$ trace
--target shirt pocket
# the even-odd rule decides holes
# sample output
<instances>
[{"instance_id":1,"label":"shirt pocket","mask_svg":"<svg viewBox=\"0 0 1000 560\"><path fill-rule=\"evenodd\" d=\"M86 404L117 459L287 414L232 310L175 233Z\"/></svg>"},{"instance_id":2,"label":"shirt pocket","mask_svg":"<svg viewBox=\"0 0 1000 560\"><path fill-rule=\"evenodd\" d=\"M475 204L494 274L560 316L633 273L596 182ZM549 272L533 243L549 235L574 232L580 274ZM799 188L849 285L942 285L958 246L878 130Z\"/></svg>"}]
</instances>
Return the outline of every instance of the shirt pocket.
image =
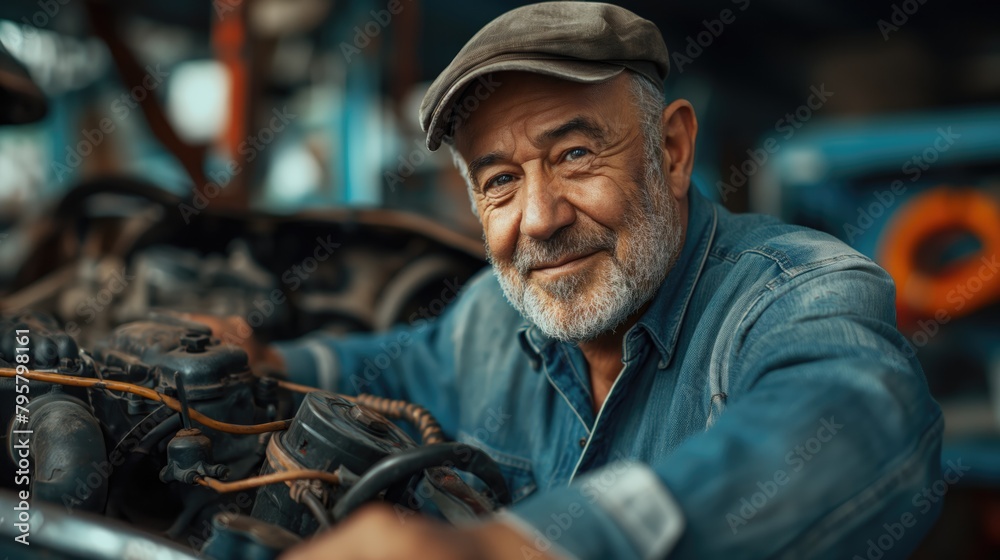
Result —
<instances>
[{"instance_id":1,"label":"shirt pocket","mask_svg":"<svg viewBox=\"0 0 1000 560\"><path fill-rule=\"evenodd\" d=\"M513 454L501 451L493 447L479 439L463 431L458 431L456 439L460 442L480 449L488 454L497 464L501 473L506 481L513 501L515 503L533 493L537 488L531 461ZM479 483L473 486L480 487Z\"/></svg>"}]
</instances>

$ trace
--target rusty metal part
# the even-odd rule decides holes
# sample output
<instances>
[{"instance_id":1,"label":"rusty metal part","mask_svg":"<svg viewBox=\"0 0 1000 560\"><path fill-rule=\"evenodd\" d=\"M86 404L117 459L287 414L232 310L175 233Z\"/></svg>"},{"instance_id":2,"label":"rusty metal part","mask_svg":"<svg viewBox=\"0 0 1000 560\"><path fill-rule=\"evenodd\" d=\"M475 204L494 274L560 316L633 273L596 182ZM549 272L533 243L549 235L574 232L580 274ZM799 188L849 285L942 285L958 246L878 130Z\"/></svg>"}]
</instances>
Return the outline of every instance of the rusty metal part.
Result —
<instances>
[{"instance_id":1,"label":"rusty metal part","mask_svg":"<svg viewBox=\"0 0 1000 560\"><path fill-rule=\"evenodd\" d=\"M253 125L253 108L259 87L255 80L254 63L256 46L247 22L249 9L247 1L230 4L228 11L215 10L212 22L211 39L213 50L218 61L224 66L230 81L227 125L218 143L224 147L236 168L243 169L240 173L231 174L228 185L219 194L215 202L220 208L243 209L249 206L248 177L253 177L252 164L239 147L249 138Z\"/></svg>"},{"instance_id":2,"label":"rusty metal part","mask_svg":"<svg viewBox=\"0 0 1000 560\"><path fill-rule=\"evenodd\" d=\"M84 5L91 27L96 35L106 43L124 84L130 90L144 87L142 83L147 74L134 54L123 39L117 27L119 18L112 5L94 0L87 0ZM156 97L151 93L138 102L154 135L170 153L177 158L194 184L197 192L203 190L208 181L204 171L205 147L191 145L182 140L170 123Z\"/></svg>"},{"instance_id":3,"label":"rusty metal part","mask_svg":"<svg viewBox=\"0 0 1000 560\"><path fill-rule=\"evenodd\" d=\"M488 515L496 509L495 505L483 495L476 491L464 481L451 469L440 467L433 467L425 470L426 481L447 495L468 507L476 516Z\"/></svg>"},{"instance_id":4,"label":"rusty metal part","mask_svg":"<svg viewBox=\"0 0 1000 560\"><path fill-rule=\"evenodd\" d=\"M275 438L271 438L266 451L266 458L270 466L276 473L285 472L322 472L333 477L315 477L306 484L304 479L298 478L289 479L285 482L289 489L289 494L292 500L301 503L305 492L310 492L325 502L326 493L320 482L328 482L339 485L340 481L338 474L306 469L285 451Z\"/></svg>"}]
</instances>

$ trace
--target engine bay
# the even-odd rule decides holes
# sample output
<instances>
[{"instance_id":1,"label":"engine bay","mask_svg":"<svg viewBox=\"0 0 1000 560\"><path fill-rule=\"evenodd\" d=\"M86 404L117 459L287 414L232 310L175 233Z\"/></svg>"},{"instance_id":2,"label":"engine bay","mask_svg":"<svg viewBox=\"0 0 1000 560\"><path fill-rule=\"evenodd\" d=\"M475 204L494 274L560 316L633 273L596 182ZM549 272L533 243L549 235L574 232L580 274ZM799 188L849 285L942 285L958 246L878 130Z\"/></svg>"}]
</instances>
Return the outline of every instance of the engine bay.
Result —
<instances>
[{"instance_id":1,"label":"engine bay","mask_svg":"<svg viewBox=\"0 0 1000 560\"><path fill-rule=\"evenodd\" d=\"M421 512L455 522L486 514L511 501L497 465L484 452L464 444L448 443L430 413L414 404L363 395L350 398L289 383L278 377L254 375L242 348L220 342L206 326L166 314L121 325L90 350L82 350L50 315L33 312L5 317L0 325L0 388L6 448L3 480L15 483L2 494L31 530L32 544L64 558L128 558L127 550L164 550L176 557L229 558L272 558L294 544L343 519L369 501L390 503L401 516ZM90 551L86 536L125 524L115 537ZM3 542L16 548L16 534ZM67 538L68 529L82 538Z\"/></svg>"},{"instance_id":2,"label":"engine bay","mask_svg":"<svg viewBox=\"0 0 1000 560\"><path fill-rule=\"evenodd\" d=\"M239 343L250 337L271 343L318 331L334 334L377 331L433 319L483 263L481 243L411 214L379 210L336 210L292 215L228 213L210 208L190 216L177 211L185 201L139 179L110 177L76 185L45 217L13 225L2 248L28 247L21 253L0 252L4 290L0 295L0 417L4 444L1 499L15 516L5 551L22 558L26 549L15 539L30 532L31 554L46 558L271 558L373 500L393 504L402 516L417 512L454 521L486 514L511 500L500 472L487 454L463 444L449 443L431 415L417 405L367 396L347 397L289 383L285 372L255 366ZM240 318L244 327L214 337L210 327L184 318L188 312Z\"/></svg>"}]
</instances>

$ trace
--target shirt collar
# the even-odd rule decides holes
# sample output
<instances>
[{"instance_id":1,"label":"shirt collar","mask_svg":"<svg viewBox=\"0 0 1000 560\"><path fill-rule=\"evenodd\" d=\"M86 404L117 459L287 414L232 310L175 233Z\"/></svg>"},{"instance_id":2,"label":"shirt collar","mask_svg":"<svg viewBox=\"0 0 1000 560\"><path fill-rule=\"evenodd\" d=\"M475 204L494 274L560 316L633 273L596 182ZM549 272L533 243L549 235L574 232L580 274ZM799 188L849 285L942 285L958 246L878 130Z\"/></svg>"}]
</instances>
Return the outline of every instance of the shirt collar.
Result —
<instances>
[{"instance_id":1,"label":"shirt collar","mask_svg":"<svg viewBox=\"0 0 1000 560\"><path fill-rule=\"evenodd\" d=\"M659 365L661 369L668 367L674 352L683 320L695 288L704 268L714 236L718 219L716 205L705 199L693 185L689 192L689 214L684 246L675 264L656 293L650 306L637 323L636 327L645 329L661 354ZM627 345L629 338L628 334L625 339Z\"/></svg>"},{"instance_id":2,"label":"shirt collar","mask_svg":"<svg viewBox=\"0 0 1000 560\"><path fill-rule=\"evenodd\" d=\"M626 336L624 352L628 354L628 343L638 328L646 329L660 354L659 368L664 369L670 364L679 335L681 323L707 258L717 224L717 206L704 198L693 185L688 194L688 224L683 248L675 264L657 291L650 306ZM524 352L528 355L536 369L540 366L542 353L555 341L525 319L518 328L518 339Z\"/></svg>"}]
</instances>

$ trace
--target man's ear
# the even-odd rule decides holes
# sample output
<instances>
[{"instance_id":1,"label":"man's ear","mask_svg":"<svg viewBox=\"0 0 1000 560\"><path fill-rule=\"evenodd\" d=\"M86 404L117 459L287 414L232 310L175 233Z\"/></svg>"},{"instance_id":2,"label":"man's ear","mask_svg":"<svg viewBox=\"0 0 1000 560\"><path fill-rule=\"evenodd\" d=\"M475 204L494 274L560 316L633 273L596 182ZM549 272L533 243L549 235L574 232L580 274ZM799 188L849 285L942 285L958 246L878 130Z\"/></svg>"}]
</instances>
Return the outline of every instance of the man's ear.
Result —
<instances>
[{"instance_id":1,"label":"man's ear","mask_svg":"<svg viewBox=\"0 0 1000 560\"><path fill-rule=\"evenodd\" d=\"M687 100L677 99L665 107L661 115L661 137L663 153L663 169L671 190L675 198L684 199L690 186L690 178L693 168L695 149L695 143L698 126L697 120L693 107Z\"/></svg>"}]
</instances>

